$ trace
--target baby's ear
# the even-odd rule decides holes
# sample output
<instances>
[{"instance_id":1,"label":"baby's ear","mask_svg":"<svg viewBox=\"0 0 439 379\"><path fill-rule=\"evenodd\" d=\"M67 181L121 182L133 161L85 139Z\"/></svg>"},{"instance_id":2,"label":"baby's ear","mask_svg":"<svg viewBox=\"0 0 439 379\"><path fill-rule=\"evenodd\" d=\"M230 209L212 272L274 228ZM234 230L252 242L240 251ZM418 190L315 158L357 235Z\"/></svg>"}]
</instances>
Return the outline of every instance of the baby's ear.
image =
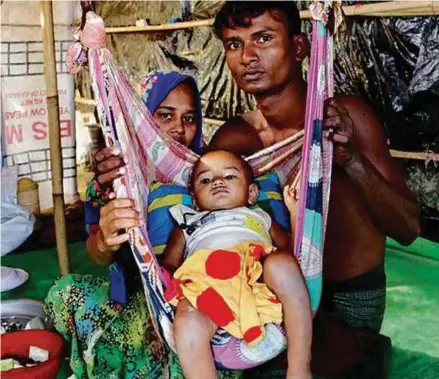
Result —
<instances>
[{"instance_id":1,"label":"baby's ear","mask_svg":"<svg viewBox=\"0 0 439 379\"><path fill-rule=\"evenodd\" d=\"M255 204L257 201L259 193L259 190L257 184L253 183L249 185L248 202L251 205Z\"/></svg>"}]
</instances>

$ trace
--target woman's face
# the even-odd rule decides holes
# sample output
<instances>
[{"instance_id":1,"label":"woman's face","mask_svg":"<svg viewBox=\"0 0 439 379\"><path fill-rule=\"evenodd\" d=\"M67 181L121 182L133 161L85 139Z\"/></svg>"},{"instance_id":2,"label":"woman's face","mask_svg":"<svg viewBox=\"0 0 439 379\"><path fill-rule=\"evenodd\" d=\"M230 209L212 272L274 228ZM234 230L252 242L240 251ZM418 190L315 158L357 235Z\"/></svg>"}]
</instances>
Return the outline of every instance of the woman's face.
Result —
<instances>
[{"instance_id":1,"label":"woman's face","mask_svg":"<svg viewBox=\"0 0 439 379\"><path fill-rule=\"evenodd\" d=\"M182 83L169 92L168 96L162 101L154 113L153 118L161 129L172 138L186 146L191 145L196 133L196 113L195 94L191 85L187 83Z\"/></svg>"}]
</instances>

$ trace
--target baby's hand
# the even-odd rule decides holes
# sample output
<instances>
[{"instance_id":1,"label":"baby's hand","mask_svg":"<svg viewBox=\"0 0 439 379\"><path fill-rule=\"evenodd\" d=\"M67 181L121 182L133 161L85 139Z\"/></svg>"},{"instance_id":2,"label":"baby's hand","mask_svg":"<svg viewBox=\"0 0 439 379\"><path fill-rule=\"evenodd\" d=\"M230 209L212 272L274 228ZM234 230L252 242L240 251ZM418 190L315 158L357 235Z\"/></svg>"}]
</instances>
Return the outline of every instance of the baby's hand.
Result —
<instances>
[{"instance_id":1,"label":"baby's hand","mask_svg":"<svg viewBox=\"0 0 439 379\"><path fill-rule=\"evenodd\" d=\"M291 216L296 216L298 208L298 195L294 185L286 185L284 188L283 195L285 204L289 211Z\"/></svg>"}]
</instances>

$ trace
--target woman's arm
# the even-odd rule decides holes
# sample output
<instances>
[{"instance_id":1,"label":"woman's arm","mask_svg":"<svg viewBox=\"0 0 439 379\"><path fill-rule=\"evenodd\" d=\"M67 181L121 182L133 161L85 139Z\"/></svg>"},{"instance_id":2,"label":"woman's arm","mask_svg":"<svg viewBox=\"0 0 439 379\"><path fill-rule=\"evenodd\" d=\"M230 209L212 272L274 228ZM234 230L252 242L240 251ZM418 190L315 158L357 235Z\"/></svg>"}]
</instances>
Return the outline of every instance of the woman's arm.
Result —
<instances>
[{"instance_id":1,"label":"woman's arm","mask_svg":"<svg viewBox=\"0 0 439 379\"><path fill-rule=\"evenodd\" d=\"M115 251L109 251L105 248L102 233L99 229L96 233L90 234L88 238L86 243L87 251L90 257L95 263L105 265L109 265L113 262L114 258Z\"/></svg>"}]
</instances>

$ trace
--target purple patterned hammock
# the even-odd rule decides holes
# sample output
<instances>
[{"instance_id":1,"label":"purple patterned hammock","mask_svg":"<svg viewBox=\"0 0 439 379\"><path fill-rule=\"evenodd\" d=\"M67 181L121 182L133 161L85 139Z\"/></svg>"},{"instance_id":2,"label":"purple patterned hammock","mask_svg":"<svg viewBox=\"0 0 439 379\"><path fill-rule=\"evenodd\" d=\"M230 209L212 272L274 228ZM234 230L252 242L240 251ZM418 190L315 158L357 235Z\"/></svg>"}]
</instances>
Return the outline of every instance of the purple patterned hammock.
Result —
<instances>
[{"instance_id":1,"label":"purple patterned hammock","mask_svg":"<svg viewBox=\"0 0 439 379\"><path fill-rule=\"evenodd\" d=\"M170 138L156 126L144 104L129 82L125 73L117 67L110 52L105 46L105 34L103 21L94 12L87 12L86 23L78 41L74 43L69 51L70 70L74 72L88 58L93 89L107 146L119 146L129 163L126 175L114 183L117 197L133 197L146 222L148 188L151 181L171 182L187 186L192 166L199 156ZM322 252L329 196L329 186L332 151L322 133L323 101L332 95L332 36L328 35L325 23L330 1L315 3L311 7L313 15L317 15L319 21L313 20L313 32L311 62L308 87L305 131L247 158L257 176L275 168L283 182L295 166L301 162L301 171L299 210L295 248L308 288L313 312L317 310L321 295L322 273ZM164 279L150 243L145 226L129 230L130 245L141 274L146 298L158 336L175 351L172 333L173 309L164 299ZM218 366L230 369L243 369L255 366L275 357L286 348L286 338L282 325L269 324L265 326L266 336L257 347L250 347L243 341L231 336L221 329L212 340L213 355ZM300 160L301 153L304 159Z\"/></svg>"}]
</instances>

